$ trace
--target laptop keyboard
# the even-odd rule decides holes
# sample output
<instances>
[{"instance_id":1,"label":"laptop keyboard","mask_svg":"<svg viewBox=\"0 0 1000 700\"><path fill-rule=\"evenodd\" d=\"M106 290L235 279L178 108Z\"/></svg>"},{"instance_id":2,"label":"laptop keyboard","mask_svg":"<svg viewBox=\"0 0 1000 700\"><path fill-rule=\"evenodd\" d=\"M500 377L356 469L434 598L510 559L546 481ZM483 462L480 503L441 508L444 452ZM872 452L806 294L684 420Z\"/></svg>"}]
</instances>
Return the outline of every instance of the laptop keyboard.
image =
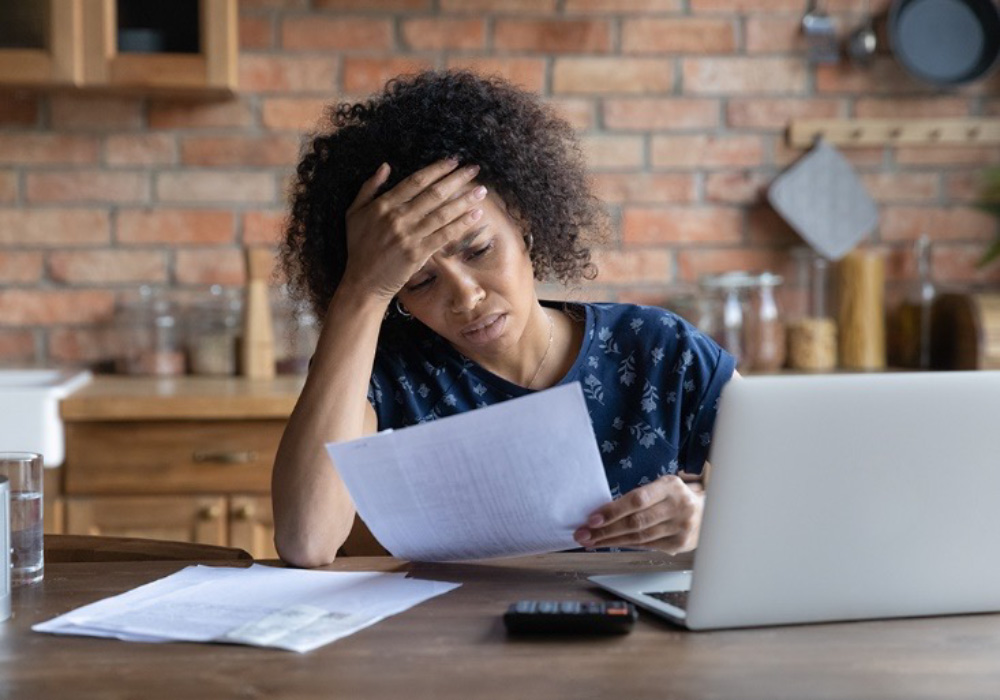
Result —
<instances>
[{"instance_id":1,"label":"laptop keyboard","mask_svg":"<svg viewBox=\"0 0 1000 700\"><path fill-rule=\"evenodd\" d=\"M686 611L688 599L688 591L667 591L665 592L646 592L642 594L656 599Z\"/></svg>"}]
</instances>

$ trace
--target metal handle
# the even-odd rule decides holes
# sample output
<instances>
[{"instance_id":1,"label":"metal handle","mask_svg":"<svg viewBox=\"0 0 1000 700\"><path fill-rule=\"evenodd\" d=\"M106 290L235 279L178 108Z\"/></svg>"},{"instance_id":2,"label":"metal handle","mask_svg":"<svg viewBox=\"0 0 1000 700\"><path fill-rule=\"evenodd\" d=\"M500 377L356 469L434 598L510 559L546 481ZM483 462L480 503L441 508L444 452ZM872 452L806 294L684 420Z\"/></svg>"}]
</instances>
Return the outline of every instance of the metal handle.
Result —
<instances>
[{"instance_id":1,"label":"metal handle","mask_svg":"<svg viewBox=\"0 0 1000 700\"><path fill-rule=\"evenodd\" d=\"M216 505L202 507L198 513L198 517L202 520L206 521L218 519L222 514L222 510L220 506Z\"/></svg>"},{"instance_id":2,"label":"metal handle","mask_svg":"<svg viewBox=\"0 0 1000 700\"><path fill-rule=\"evenodd\" d=\"M257 461L258 455L255 451L243 450L195 450L192 455L194 461L200 463L241 464L245 464Z\"/></svg>"}]
</instances>

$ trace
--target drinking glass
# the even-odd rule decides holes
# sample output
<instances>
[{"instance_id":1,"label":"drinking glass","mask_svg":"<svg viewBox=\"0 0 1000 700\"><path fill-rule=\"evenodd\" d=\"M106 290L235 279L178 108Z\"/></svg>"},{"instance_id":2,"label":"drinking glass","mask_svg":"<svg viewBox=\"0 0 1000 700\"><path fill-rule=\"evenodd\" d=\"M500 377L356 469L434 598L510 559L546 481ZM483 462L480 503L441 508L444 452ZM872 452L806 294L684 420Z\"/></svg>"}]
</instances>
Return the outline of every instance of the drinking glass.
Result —
<instances>
[{"instance_id":1,"label":"drinking glass","mask_svg":"<svg viewBox=\"0 0 1000 700\"><path fill-rule=\"evenodd\" d=\"M8 478L10 491L10 538L12 553L11 585L14 587L42 581L44 569L43 537L43 460L40 454L29 452L0 452L0 475Z\"/></svg>"}]
</instances>

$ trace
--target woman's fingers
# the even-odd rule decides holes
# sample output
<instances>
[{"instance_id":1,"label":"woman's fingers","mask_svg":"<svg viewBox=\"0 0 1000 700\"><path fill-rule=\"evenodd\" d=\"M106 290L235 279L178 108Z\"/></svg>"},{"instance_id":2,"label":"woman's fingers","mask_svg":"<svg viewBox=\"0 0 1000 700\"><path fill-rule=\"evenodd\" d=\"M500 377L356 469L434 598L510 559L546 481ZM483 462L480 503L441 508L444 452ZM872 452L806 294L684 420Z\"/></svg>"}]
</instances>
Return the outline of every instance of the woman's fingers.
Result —
<instances>
[{"instance_id":1,"label":"woman's fingers","mask_svg":"<svg viewBox=\"0 0 1000 700\"><path fill-rule=\"evenodd\" d=\"M387 163L382 163L372 176L363 183L351 205L347 208L347 214L370 203L375 197L379 189L389 176L391 169Z\"/></svg>"},{"instance_id":2,"label":"woman's fingers","mask_svg":"<svg viewBox=\"0 0 1000 700\"><path fill-rule=\"evenodd\" d=\"M649 507L654 504L664 500L671 494L684 489L684 485L680 478L671 474L657 479L628 493L619 499L603 506L593 513L587 521L587 525L593 528L603 527Z\"/></svg>"},{"instance_id":3,"label":"woman's fingers","mask_svg":"<svg viewBox=\"0 0 1000 700\"><path fill-rule=\"evenodd\" d=\"M458 168L458 159L448 158L433 163L411 174L378 198L386 209L393 209L403 206L450 174Z\"/></svg>"}]
</instances>

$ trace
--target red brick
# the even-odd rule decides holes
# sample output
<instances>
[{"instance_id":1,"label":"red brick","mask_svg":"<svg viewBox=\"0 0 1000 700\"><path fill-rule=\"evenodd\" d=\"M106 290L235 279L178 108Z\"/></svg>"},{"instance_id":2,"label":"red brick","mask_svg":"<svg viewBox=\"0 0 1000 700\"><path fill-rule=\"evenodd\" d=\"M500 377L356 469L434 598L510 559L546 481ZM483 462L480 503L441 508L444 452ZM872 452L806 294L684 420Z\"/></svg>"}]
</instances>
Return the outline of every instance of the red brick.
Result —
<instances>
[{"instance_id":1,"label":"red brick","mask_svg":"<svg viewBox=\"0 0 1000 700\"><path fill-rule=\"evenodd\" d=\"M826 0L824 7L827 12L832 13L842 13L847 12L858 13L869 11L877 15L888 10L891 0Z\"/></svg>"},{"instance_id":2,"label":"red brick","mask_svg":"<svg viewBox=\"0 0 1000 700\"><path fill-rule=\"evenodd\" d=\"M817 67L815 77L816 90L820 93L851 93L865 95L911 93L930 93L932 88L918 81L907 73L890 57L877 58L870 66L863 68L853 66L849 64L837 65L826 65Z\"/></svg>"},{"instance_id":3,"label":"red brick","mask_svg":"<svg viewBox=\"0 0 1000 700\"><path fill-rule=\"evenodd\" d=\"M628 283L632 284L655 283L664 284L671 280L672 274L673 256L668 250L647 249L633 250L627 249L621 250L595 249L593 259L599 268L598 282L608 284Z\"/></svg>"},{"instance_id":4,"label":"red brick","mask_svg":"<svg viewBox=\"0 0 1000 700\"><path fill-rule=\"evenodd\" d=\"M746 248L730 248L722 249L682 250L678 252L677 259L679 278L684 281L693 282L706 275L739 270L757 272L781 270L787 264L788 256L785 251L776 249Z\"/></svg>"},{"instance_id":5,"label":"red brick","mask_svg":"<svg viewBox=\"0 0 1000 700\"><path fill-rule=\"evenodd\" d=\"M37 282L41 279L42 269L42 254L38 252L6 252L0 251L0 284L20 284Z\"/></svg>"},{"instance_id":6,"label":"red brick","mask_svg":"<svg viewBox=\"0 0 1000 700\"><path fill-rule=\"evenodd\" d=\"M392 26L389 20L356 17L324 16L314 14L286 17L281 26L281 38L282 46L286 51L305 50L334 50L339 51L359 49L385 51L392 49Z\"/></svg>"},{"instance_id":7,"label":"red brick","mask_svg":"<svg viewBox=\"0 0 1000 700\"><path fill-rule=\"evenodd\" d=\"M680 208L629 208L624 211L622 226L623 241L628 244L690 244L733 243L741 241L743 213L737 209Z\"/></svg>"},{"instance_id":8,"label":"red brick","mask_svg":"<svg viewBox=\"0 0 1000 700\"><path fill-rule=\"evenodd\" d=\"M867 191L876 201L885 203L898 202L906 202L923 203L936 200L940 189L938 175L927 173L910 173L895 172L885 173L863 174L861 178Z\"/></svg>"},{"instance_id":9,"label":"red brick","mask_svg":"<svg viewBox=\"0 0 1000 700\"><path fill-rule=\"evenodd\" d=\"M174 271L175 280L178 284L193 285L204 285L217 284L229 286L236 286L245 284L245 267L244 256L240 250L231 248L218 248L214 249L177 250Z\"/></svg>"},{"instance_id":10,"label":"red brick","mask_svg":"<svg viewBox=\"0 0 1000 700\"><path fill-rule=\"evenodd\" d=\"M541 58L485 57L458 56L447 59L447 69L466 69L485 76L499 76L524 89L533 92L539 92L543 89L545 81L546 61Z\"/></svg>"},{"instance_id":11,"label":"red brick","mask_svg":"<svg viewBox=\"0 0 1000 700\"><path fill-rule=\"evenodd\" d=\"M0 247L72 247L102 245L110 242L110 230L108 212L97 210L60 208L56 209L0 209Z\"/></svg>"},{"instance_id":12,"label":"red brick","mask_svg":"<svg viewBox=\"0 0 1000 700\"><path fill-rule=\"evenodd\" d=\"M250 126L253 122L253 115L250 103L246 99L221 102L152 102L149 107L149 120L150 128L157 129L212 128L233 128Z\"/></svg>"},{"instance_id":13,"label":"red brick","mask_svg":"<svg viewBox=\"0 0 1000 700\"><path fill-rule=\"evenodd\" d=\"M156 176L155 187L156 195L161 202L225 202L268 203L274 201L277 191L274 174L269 172L260 173L235 171L219 172L190 172L162 173Z\"/></svg>"},{"instance_id":14,"label":"red brick","mask_svg":"<svg viewBox=\"0 0 1000 700\"><path fill-rule=\"evenodd\" d=\"M34 334L29 330L0 330L0 363L11 364L20 364L35 361L35 343Z\"/></svg>"},{"instance_id":15,"label":"red brick","mask_svg":"<svg viewBox=\"0 0 1000 700\"><path fill-rule=\"evenodd\" d=\"M606 128L616 130L638 130L642 131L688 129L706 129L718 126L719 120L720 104L718 100L706 99L663 98L636 98L632 99L604 99L603 119Z\"/></svg>"},{"instance_id":16,"label":"red brick","mask_svg":"<svg viewBox=\"0 0 1000 700\"><path fill-rule=\"evenodd\" d=\"M320 121L325 118L325 110L334 103L331 99L318 98L267 98L263 100L261 110L261 119L264 126L269 129L277 130L310 131L316 129Z\"/></svg>"},{"instance_id":17,"label":"red brick","mask_svg":"<svg viewBox=\"0 0 1000 700\"><path fill-rule=\"evenodd\" d=\"M807 118L811 119L832 118L845 114L842 101L837 99L758 98L733 98L728 100L726 121L728 126L740 128L785 129L793 118Z\"/></svg>"},{"instance_id":18,"label":"red brick","mask_svg":"<svg viewBox=\"0 0 1000 700\"><path fill-rule=\"evenodd\" d=\"M117 219L117 240L121 243L147 245L152 244L213 245L233 242L234 236L234 216L231 212L204 210L166 209L129 209L119 211Z\"/></svg>"},{"instance_id":19,"label":"red brick","mask_svg":"<svg viewBox=\"0 0 1000 700\"><path fill-rule=\"evenodd\" d=\"M696 13L703 12L745 13L780 12L800 12L803 8L802 0L691 0L691 11Z\"/></svg>"},{"instance_id":20,"label":"red brick","mask_svg":"<svg viewBox=\"0 0 1000 700\"><path fill-rule=\"evenodd\" d=\"M123 173L95 170L76 170L72 171L27 173L26 178L25 196L29 203L51 203L58 202L81 203L98 202L121 203L141 203L149 200L150 190L148 174Z\"/></svg>"},{"instance_id":21,"label":"red brick","mask_svg":"<svg viewBox=\"0 0 1000 700\"><path fill-rule=\"evenodd\" d=\"M790 247L803 245L803 240L787 223L779 214L766 203L760 203L747 210L747 239L751 245Z\"/></svg>"},{"instance_id":22,"label":"red brick","mask_svg":"<svg viewBox=\"0 0 1000 700\"><path fill-rule=\"evenodd\" d=\"M863 147L841 148L840 153L854 168L878 168L883 166L885 150L882 146ZM784 137L779 137L775 143L773 151L774 164L782 168L798 160L809 149L793 148L787 145Z\"/></svg>"},{"instance_id":23,"label":"red brick","mask_svg":"<svg viewBox=\"0 0 1000 700\"><path fill-rule=\"evenodd\" d=\"M19 193L19 189L17 173L13 171L0 171L0 202L8 203L15 201Z\"/></svg>"},{"instance_id":24,"label":"red brick","mask_svg":"<svg viewBox=\"0 0 1000 700\"><path fill-rule=\"evenodd\" d=\"M988 284L994 286L1000 283L1000 263L994 262L987 266L980 268L979 263L986 249L986 245L951 245L947 246L933 246L932 255L932 269L935 280L942 283L955 283L964 286L972 284Z\"/></svg>"},{"instance_id":25,"label":"red brick","mask_svg":"<svg viewBox=\"0 0 1000 700\"><path fill-rule=\"evenodd\" d=\"M612 203L692 203L696 198L695 179L693 175L685 174L671 174L637 173L619 174L604 173L591 175L591 183L597 197L604 201Z\"/></svg>"},{"instance_id":26,"label":"red brick","mask_svg":"<svg viewBox=\"0 0 1000 700\"><path fill-rule=\"evenodd\" d=\"M107 137L104 147L104 162L109 165L116 166L171 165L177 163L177 148L174 136L166 133L145 133L141 134L114 135Z\"/></svg>"},{"instance_id":27,"label":"red brick","mask_svg":"<svg viewBox=\"0 0 1000 700\"><path fill-rule=\"evenodd\" d=\"M566 14L581 13L606 13L647 12L651 13L662 12L678 12L683 9L682 0L566 0L565 9Z\"/></svg>"},{"instance_id":28,"label":"red brick","mask_svg":"<svg viewBox=\"0 0 1000 700\"><path fill-rule=\"evenodd\" d=\"M627 58L556 58L553 70L553 93L603 94L652 93L668 93L673 89L674 81L673 61L666 59Z\"/></svg>"},{"instance_id":29,"label":"red brick","mask_svg":"<svg viewBox=\"0 0 1000 700\"><path fill-rule=\"evenodd\" d=\"M627 54L644 53L682 53L686 54L709 53L732 53L736 48L736 36L733 21L726 19L679 18L654 19L647 17L635 19L625 19L622 26L622 36L621 40L622 52Z\"/></svg>"},{"instance_id":30,"label":"red brick","mask_svg":"<svg viewBox=\"0 0 1000 700\"><path fill-rule=\"evenodd\" d=\"M988 240L997 232L997 219L984 212L966 207L937 208L923 207L887 207L883 210L880 227L881 237L884 241L905 240L914 240L926 233L936 240L950 240L961 241Z\"/></svg>"},{"instance_id":31,"label":"red brick","mask_svg":"<svg viewBox=\"0 0 1000 700\"><path fill-rule=\"evenodd\" d=\"M26 165L45 164L94 164L98 161L99 146L97 138L85 136L44 133L24 133L6 132L0 134L0 164L22 164Z\"/></svg>"},{"instance_id":32,"label":"red brick","mask_svg":"<svg viewBox=\"0 0 1000 700\"><path fill-rule=\"evenodd\" d=\"M91 251L55 251L49 254L48 263L49 275L57 282L76 284L112 284L130 282L150 283L166 281L166 261L164 253L157 251L103 250Z\"/></svg>"},{"instance_id":33,"label":"red brick","mask_svg":"<svg viewBox=\"0 0 1000 700\"><path fill-rule=\"evenodd\" d=\"M420 58L372 58L348 57L344 60L344 90L349 93L364 94L382 91L387 81L400 75L417 73L433 67L430 59Z\"/></svg>"},{"instance_id":34,"label":"red brick","mask_svg":"<svg viewBox=\"0 0 1000 700\"><path fill-rule=\"evenodd\" d=\"M731 204L751 204L761 201L764 197L768 186L773 179L773 173L748 172L744 171L709 173L705 181L705 197L707 202L717 202Z\"/></svg>"},{"instance_id":35,"label":"red brick","mask_svg":"<svg viewBox=\"0 0 1000 700\"><path fill-rule=\"evenodd\" d=\"M947 201L969 203L980 200L984 186L984 179L981 172L977 171L967 172L948 173L945 177L945 188Z\"/></svg>"},{"instance_id":36,"label":"red brick","mask_svg":"<svg viewBox=\"0 0 1000 700\"><path fill-rule=\"evenodd\" d=\"M551 14L555 12L557 4L556 0L440 0L440 11L461 13L468 12L512 13L525 14L532 13L536 14L540 13Z\"/></svg>"},{"instance_id":37,"label":"red brick","mask_svg":"<svg viewBox=\"0 0 1000 700\"><path fill-rule=\"evenodd\" d=\"M422 17L404 20L401 27L403 42L407 48L415 50L439 50L457 49L472 50L485 48L485 20L435 17Z\"/></svg>"},{"instance_id":38,"label":"red brick","mask_svg":"<svg viewBox=\"0 0 1000 700\"><path fill-rule=\"evenodd\" d=\"M994 166L1000 164L1000 148L974 145L956 145L952 146L930 146L898 147L895 152L895 161L901 165L925 165L929 166L940 165L973 165Z\"/></svg>"},{"instance_id":39,"label":"red brick","mask_svg":"<svg viewBox=\"0 0 1000 700\"><path fill-rule=\"evenodd\" d=\"M597 171L622 170L632 170L642 167L644 159L644 147L643 138L636 136L616 136L603 134L584 136L580 139L589 170Z\"/></svg>"},{"instance_id":40,"label":"red brick","mask_svg":"<svg viewBox=\"0 0 1000 700\"><path fill-rule=\"evenodd\" d=\"M274 22L270 16L242 15L239 19L238 35L239 39L239 46L241 50L268 49L274 47Z\"/></svg>"},{"instance_id":41,"label":"red brick","mask_svg":"<svg viewBox=\"0 0 1000 700\"><path fill-rule=\"evenodd\" d=\"M685 93L700 94L751 94L804 93L807 85L807 72L805 62L800 58L687 58L682 60L683 89Z\"/></svg>"},{"instance_id":42,"label":"red brick","mask_svg":"<svg viewBox=\"0 0 1000 700\"><path fill-rule=\"evenodd\" d=\"M22 290L8 289L0 291L0 316L6 325L14 326L33 325L49 325L63 323L85 323L107 320L111 317L114 307L114 294L108 291L97 290L62 291L42 290Z\"/></svg>"},{"instance_id":43,"label":"red brick","mask_svg":"<svg viewBox=\"0 0 1000 700\"><path fill-rule=\"evenodd\" d=\"M587 131L595 126L595 108L594 101L584 98L546 98L546 102L555 109L556 113L578 131Z\"/></svg>"},{"instance_id":44,"label":"red brick","mask_svg":"<svg viewBox=\"0 0 1000 700\"><path fill-rule=\"evenodd\" d=\"M338 58L323 56L289 56L242 53L239 59L239 85L242 92L313 92L326 94L335 88L338 68Z\"/></svg>"},{"instance_id":45,"label":"red brick","mask_svg":"<svg viewBox=\"0 0 1000 700\"><path fill-rule=\"evenodd\" d=\"M746 50L748 54L795 53L805 52L807 46L805 36L802 30L801 16L771 16L751 15L747 17L745 26Z\"/></svg>"},{"instance_id":46,"label":"red brick","mask_svg":"<svg viewBox=\"0 0 1000 700\"><path fill-rule=\"evenodd\" d=\"M38 100L34 95L18 92L5 92L0 92L0 126L34 126L38 119Z\"/></svg>"},{"instance_id":47,"label":"red brick","mask_svg":"<svg viewBox=\"0 0 1000 700\"><path fill-rule=\"evenodd\" d=\"M255 211L243 213L243 226L242 241L243 245L268 246L276 246L284 234L284 226L288 212L283 211Z\"/></svg>"},{"instance_id":48,"label":"red brick","mask_svg":"<svg viewBox=\"0 0 1000 700\"><path fill-rule=\"evenodd\" d=\"M135 129L141 128L143 124L143 105L140 99L132 98L101 96L86 97L71 95L52 95L49 103L51 127L56 131L71 130L84 130L105 131Z\"/></svg>"},{"instance_id":49,"label":"red brick","mask_svg":"<svg viewBox=\"0 0 1000 700\"><path fill-rule=\"evenodd\" d=\"M77 328L54 328L49 331L48 349L50 358L57 362L71 364L87 364L110 365L122 352L122 340L111 323L96 326Z\"/></svg>"},{"instance_id":50,"label":"red brick","mask_svg":"<svg viewBox=\"0 0 1000 700\"><path fill-rule=\"evenodd\" d=\"M495 49L507 51L528 51L544 53L607 53L611 48L611 24L604 20L543 20L497 19L494 26L494 36L493 45Z\"/></svg>"},{"instance_id":51,"label":"red brick","mask_svg":"<svg viewBox=\"0 0 1000 700\"><path fill-rule=\"evenodd\" d=\"M264 136L238 136L188 137L181 140L181 160L184 165L199 166L271 166L294 165L298 159L299 142L297 137L268 135Z\"/></svg>"},{"instance_id":52,"label":"red brick","mask_svg":"<svg viewBox=\"0 0 1000 700\"><path fill-rule=\"evenodd\" d=\"M764 158L764 152L761 138L754 136L726 136L688 135L676 136L653 136L651 148L653 166L657 168L692 168L748 166L760 165Z\"/></svg>"},{"instance_id":53,"label":"red brick","mask_svg":"<svg viewBox=\"0 0 1000 700\"><path fill-rule=\"evenodd\" d=\"M860 98L855 101L854 116L861 118L919 119L930 118L964 117L969 115L971 104L969 100L961 98L935 97L917 98Z\"/></svg>"},{"instance_id":54,"label":"red brick","mask_svg":"<svg viewBox=\"0 0 1000 700\"><path fill-rule=\"evenodd\" d=\"M387 11L398 10L426 10L431 9L432 0L314 0L313 4L317 9L334 10Z\"/></svg>"}]
</instances>

